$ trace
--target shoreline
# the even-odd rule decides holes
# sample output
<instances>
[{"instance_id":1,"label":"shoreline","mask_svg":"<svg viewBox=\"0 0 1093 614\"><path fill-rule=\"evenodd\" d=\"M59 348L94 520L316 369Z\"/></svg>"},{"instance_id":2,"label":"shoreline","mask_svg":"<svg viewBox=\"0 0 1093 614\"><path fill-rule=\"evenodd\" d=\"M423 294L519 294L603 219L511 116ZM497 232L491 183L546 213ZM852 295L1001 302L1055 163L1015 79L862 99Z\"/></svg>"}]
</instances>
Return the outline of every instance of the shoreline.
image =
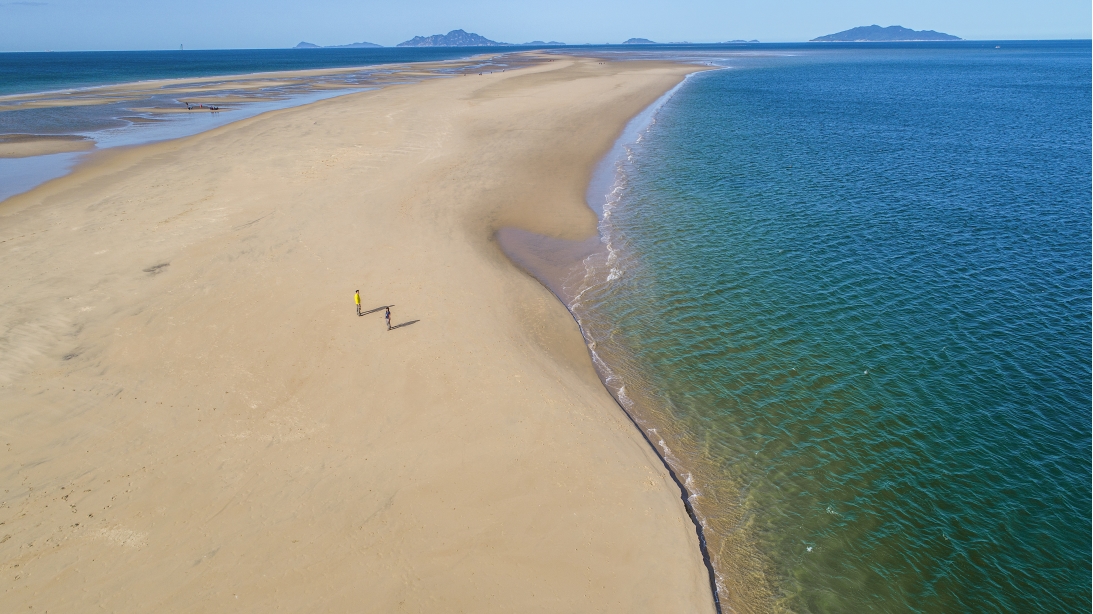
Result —
<instances>
[{"instance_id":1,"label":"shoreline","mask_svg":"<svg viewBox=\"0 0 1093 614\"><path fill-rule=\"evenodd\" d=\"M717 611L695 530L669 469L602 386L569 311L500 253L494 233L506 225L561 238L595 234L595 219L584 199L590 171L625 123L696 67L660 62L604 63L573 57L515 71L394 86L269 113L188 137L106 154L60 179L0 204L6 270L14 271L1 325L6 340L0 370L0 408L12 433L6 503L19 514L8 520L4 559L20 564L10 602L64 610L63 603L89 605L71 576L102 586L93 603L119 610L222 608L263 611L273 606L336 609L367 599L378 608L559 611L572 608ZM368 309L391 303L397 330L384 333L375 316L354 317L347 301L358 286Z\"/></svg>"},{"instance_id":2,"label":"shoreline","mask_svg":"<svg viewBox=\"0 0 1093 614\"><path fill-rule=\"evenodd\" d=\"M611 215L621 198L619 190L625 190L627 171L648 131L652 129L663 106L699 72L695 72L633 118L622 131L610 151L598 162L587 192L587 207L596 213L599 222L596 234L583 241L558 239L509 227L498 230L498 242L510 260L547 289L563 304L578 327L601 383L670 473L697 534L718 610L740 608L744 611L765 611L776 609L773 586L769 585L765 560L750 539L730 541L708 523L716 525L724 519L717 508L703 508L704 502L700 497L714 497L706 501L724 500L726 485L711 485L709 469L693 452L681 454L665 442L673 432L672 424L652 419L656 412L650 411L652 399L643 390L641 373L635 374L632 360L613 351L610 334L590 309L580 307L585 292L597 293L597 289L625 272L616 271L616 259L625 260L625 248L612 246Z\"/></svg>"},{"instance_id":3,"label":"shoreline","mask_svg":"<svg viewBox=\"0 0 1093 614\"><path fill-rule=\"evenodd\" d=\"M662 451L619 397L619 390L608 383L609 375L601 368L602 361L594 351L595 340L586 333L577 313L572 310L571 302L576 298L566 287L566 282L579 272L577 267L599 252L604 254L608 249L599 230L589 239L582 241L568 241L535 234L515 228L502 228L498 230L498 244L513 263L548 289L567 310L580 331L588 350L589 356L605 389L659 459L679 490L681 500L694 527L708 575L716 612L722 613L721 589L713 561L709 553L704 524L692 502L693 494ZM603 201L609 197L617 180L617 167L626 157L627 150L656 120L657 113L697 72L693 72L626 123L610 149L597 164L587 191L587 205L595 213L602 224L606 212Z\"/></svg>"}]
</instances>

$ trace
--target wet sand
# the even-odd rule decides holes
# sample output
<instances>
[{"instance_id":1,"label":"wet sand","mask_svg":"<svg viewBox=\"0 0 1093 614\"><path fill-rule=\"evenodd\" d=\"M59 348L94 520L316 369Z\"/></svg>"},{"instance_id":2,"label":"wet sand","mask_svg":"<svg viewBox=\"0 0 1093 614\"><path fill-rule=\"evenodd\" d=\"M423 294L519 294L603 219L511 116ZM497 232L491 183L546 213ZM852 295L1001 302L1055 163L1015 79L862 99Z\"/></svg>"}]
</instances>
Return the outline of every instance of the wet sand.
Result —
<instances>
[{"instance_id":1,"label":"wet sand","mask_svg":"<svg viewBox=\"0 0 1093 614\"><path fill-rule=\"evenodd\" d=\"M82 612L94 607L117 611L585 611L712 612L714 605L696 534L669 473L597 379L575 322L549 291L506 259L494 239L503 226L574 241L592 236L597 220L583 200L593 167L629 119L695 68L669 64L560 59L519 70L394 86L262 115L184 139L101 154L72 174L0 203L0 265L6 273L0 303L0 454L0 567L7 580L1 599L14 611ZM381 309L358 318L351 297L358 288L367 312L392 304L394 330L385 330Z\"/></svg>"},{"instance_id":2,"label":"wet sand","mask_svg":"<svg viewBox=\"0 0 1093 614\"><path fill-rule=\"evenodd\" d=\"M78 135L43 135L21 134L0 135L0 158L18 158L52 154L85 151L92 149L95 145L94 140Z\"/></svg>"}]
</instances>

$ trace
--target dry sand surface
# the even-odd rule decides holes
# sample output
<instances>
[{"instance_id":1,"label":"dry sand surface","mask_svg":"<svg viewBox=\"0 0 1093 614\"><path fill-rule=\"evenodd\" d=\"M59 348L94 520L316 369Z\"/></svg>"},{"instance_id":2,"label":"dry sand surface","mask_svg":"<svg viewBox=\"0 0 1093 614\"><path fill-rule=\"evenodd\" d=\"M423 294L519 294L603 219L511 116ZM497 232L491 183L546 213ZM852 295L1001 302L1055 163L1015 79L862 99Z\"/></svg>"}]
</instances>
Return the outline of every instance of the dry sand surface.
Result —
<instances>
[{"instance_id":1,"label":"dry sand surface","mask_svg":"<svg viewBox=\"0 0 1093 614\"><path fill-rule=\"evenodd\" d=\"M594 232L595 219L583 201L590 170L628 120L694 68L667 64L559 59L521 70L395 86L259 116L190 138L104 154L70 175L0 204L0 455L0 609L11 612L203 612L711 612L714 607L694 528L668 472L598 381L575 323L561 304L503 256L493 237L502 225L579 239ZM392 304L394 331L386 331L381 310L358 318L351 297L358 288L366 310Z\"/></svg>"}]
</instances>

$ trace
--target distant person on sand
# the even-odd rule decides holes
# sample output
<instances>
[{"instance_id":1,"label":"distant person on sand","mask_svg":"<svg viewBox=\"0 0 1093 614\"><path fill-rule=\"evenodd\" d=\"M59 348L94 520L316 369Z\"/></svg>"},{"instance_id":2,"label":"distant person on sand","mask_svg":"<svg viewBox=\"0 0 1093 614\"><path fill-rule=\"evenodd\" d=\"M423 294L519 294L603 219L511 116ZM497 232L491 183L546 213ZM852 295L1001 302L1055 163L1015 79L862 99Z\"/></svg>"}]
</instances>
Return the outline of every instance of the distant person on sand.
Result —
<instances>
[{"instance_id":1,"label":"distant person on sand","mask_svg":"<svg viewBox=\"0 0 1093 614\"><path fill-rule=\"evenodd\" d=\"M388 331L389 330L391 330L391 315L390 308L386 306L385 311L385 319Z\"/></svg>"},{"instance_id":2,"label":"distant person on sand","mask_svg":"<svg viewBox=\"0 0 1093 614\"><path fill-rule=\"evenodd\" d=\"M359 290L356 290L354 300L355 298L356 309L358 317L359 316L363 315L361 311L361 299L359 294Z\"/></svg>"}]
</instances>

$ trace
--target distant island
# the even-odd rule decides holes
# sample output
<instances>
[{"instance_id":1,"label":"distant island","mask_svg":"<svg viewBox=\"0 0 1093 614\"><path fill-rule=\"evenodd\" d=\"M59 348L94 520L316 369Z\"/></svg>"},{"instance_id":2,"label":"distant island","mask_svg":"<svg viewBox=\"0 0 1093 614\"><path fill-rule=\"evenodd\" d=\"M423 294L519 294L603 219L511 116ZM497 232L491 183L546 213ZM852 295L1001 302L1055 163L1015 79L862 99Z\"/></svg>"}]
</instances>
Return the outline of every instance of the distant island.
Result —
<instances>
[{"instance_id":1,"label":"distant island","mask_svg":"<svg viewBox=\"0 0 1093 614\"><path fill-rule=\"evenodd\" d=\"M323 46L316 45L308 42L301 42L293 48L296 49L308 49L331 48L379 48L383 46L368 42L360 42L343 45Z\"/></svg>"},{"instance_id":2,"label":"distant island","mask_svg":"<svg viewBox=\"0 0 1093 614\"><path fill-rule=\"evenodd\" d=\"M721 44L731 44L752 43L759 43L759 40L753 40L733 39L735 40L726 41Z\"/></svg>"},{"instance_id":3,"label":"distant island","mask_svg":"<svg viewBox=\"0 0 1093 614\"><path fill-rule=\"evenodd\" d=\"M653 41L643 38L630 38L621 44L645 45L658 44Z\"/></svg>"},{"instance_id":4,"label":"distant island","mask_svg":"<svg viewBox=\"0 0 1093 614\"><path fill-rule=\"evenodd\" d=\"M426 37L418 36L398 44L397 47L467 47L490 46L512 46L508 43L493 41L474 33L468 33L460 29L451 31L445 35L438 34Z\"/></svg>"},{"instance_id":5,"label":"distant island","mask_svg":"<svg viewBox=\"0 0 1093 614\"><path fill-rule=\"evenodd\" d=\"M881 27L877 25L872 25L853 28L845 31L812 39L810 42L899 42L922 41L961 41L959 37L931 30L917 31L899 26Z\"/></svg>"},{"instance_id":6,"label":"distant island","mask_svg":"<svg viewBox=\"0 0 1093 614\"><path fill-rule=\"evenodd\" d=\"M553 41L543 41L538 40L534 41L523 43L524 46L564 46L567 44L563 42Z\"/></svg>"}]
</instances>

